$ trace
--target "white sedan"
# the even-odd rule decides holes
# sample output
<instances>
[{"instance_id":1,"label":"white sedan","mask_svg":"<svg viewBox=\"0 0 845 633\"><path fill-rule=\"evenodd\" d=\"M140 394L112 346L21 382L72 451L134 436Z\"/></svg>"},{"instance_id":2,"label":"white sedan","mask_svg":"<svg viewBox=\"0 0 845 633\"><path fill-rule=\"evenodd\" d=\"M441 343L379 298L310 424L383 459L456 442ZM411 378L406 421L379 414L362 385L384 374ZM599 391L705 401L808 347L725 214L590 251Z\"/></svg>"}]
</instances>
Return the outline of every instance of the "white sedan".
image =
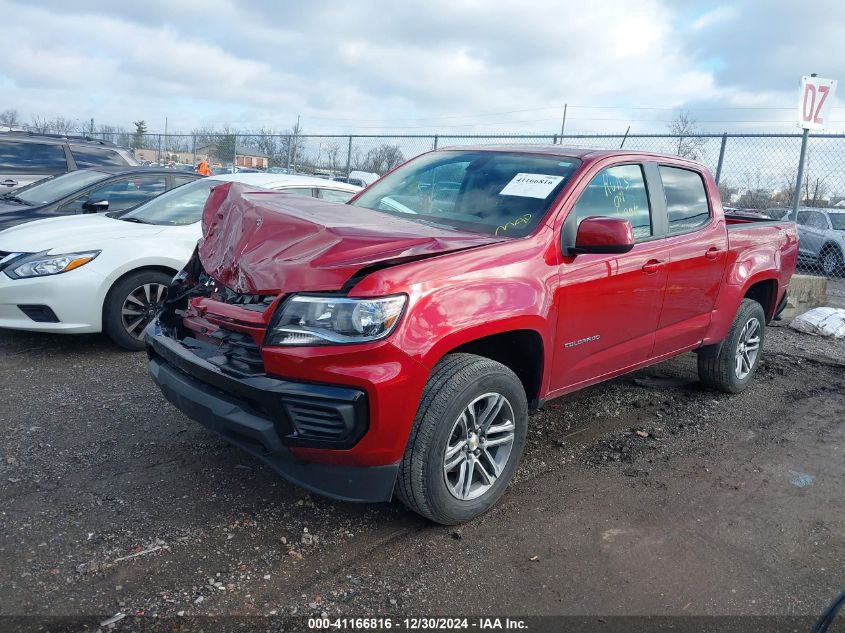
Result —
<instances>
[{"instance_id":1,"label":"white sedan","mask_svg":"<svg viewBox=\"0 0 845 633\"><path fill-rule=\"evenodd\" d=\"M61 217L30 222L0 232L0 328L57 333L89 333L105 331L117 344L132 350L143 350L143 332L162 302L171 279L189 259L201 234L202 210L211 188L223 181L235 181L259 187L321 198L344 203L359 191L359 187L312 177L253 173L216 175L192 182L161 195L129 212Z\"/></svg>"}]
</instances>

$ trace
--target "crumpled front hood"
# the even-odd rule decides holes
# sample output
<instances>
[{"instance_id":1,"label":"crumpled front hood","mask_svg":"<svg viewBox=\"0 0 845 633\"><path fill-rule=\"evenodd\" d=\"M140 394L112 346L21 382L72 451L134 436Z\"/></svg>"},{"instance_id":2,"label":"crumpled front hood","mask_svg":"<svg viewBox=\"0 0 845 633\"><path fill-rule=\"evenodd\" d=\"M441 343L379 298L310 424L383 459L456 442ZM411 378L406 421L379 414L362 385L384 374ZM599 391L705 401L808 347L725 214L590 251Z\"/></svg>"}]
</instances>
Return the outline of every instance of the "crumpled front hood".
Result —
<instances>
[{"instance_id":1,"label":"crumpled front hood","mask_svg":"<svg viewBox=\"0 0 845 633\"><path fill-rule=\"evenodd\" d=\"M256 191L234 181L215 188L206 203L203 215L203 237L199 245L199 257L207 273L233 291L250 294L277 294L283 292L340 290L350 277L363 268L381 263L398 263L437 254L498 242L501 238L438 228L367 209L284 193Z\"/></svg>"}]
</instances>

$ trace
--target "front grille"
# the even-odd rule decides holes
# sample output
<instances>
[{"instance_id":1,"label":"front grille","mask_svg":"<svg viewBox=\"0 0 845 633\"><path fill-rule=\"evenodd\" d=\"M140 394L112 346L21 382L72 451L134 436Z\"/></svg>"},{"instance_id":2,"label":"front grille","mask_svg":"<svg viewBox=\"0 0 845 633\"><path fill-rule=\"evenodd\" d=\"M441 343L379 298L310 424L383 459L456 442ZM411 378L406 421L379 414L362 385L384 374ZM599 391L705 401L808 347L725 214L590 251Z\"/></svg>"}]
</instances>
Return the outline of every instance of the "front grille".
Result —
<instances>
[{"instance_id":1,"label":"front grille","mask_svg":"<svg viewBox=\"0 0 845 633\"><path fill-rule=\"evenodd\" d=\"M349 436L355 429L355 415L353 403L343 404L335 402L329 405L321 405L312 398L298 398L286 395L283 399L286 412L298 439L308 439L330 441L340 441Z\"/></svg>"},{"instance_id":2,"label":"front grille","mask_svg":"<svg viewBox=\"0 0 845 633\"><path fill-rule=\"evenodd\" d=\"M264 366L260 348L248 333L229 330L221 327L209 337L218 343L217 354L207 360L224 370L232 369L239 373L253 375L264 373Z\"/></svg>"}]
</instances>

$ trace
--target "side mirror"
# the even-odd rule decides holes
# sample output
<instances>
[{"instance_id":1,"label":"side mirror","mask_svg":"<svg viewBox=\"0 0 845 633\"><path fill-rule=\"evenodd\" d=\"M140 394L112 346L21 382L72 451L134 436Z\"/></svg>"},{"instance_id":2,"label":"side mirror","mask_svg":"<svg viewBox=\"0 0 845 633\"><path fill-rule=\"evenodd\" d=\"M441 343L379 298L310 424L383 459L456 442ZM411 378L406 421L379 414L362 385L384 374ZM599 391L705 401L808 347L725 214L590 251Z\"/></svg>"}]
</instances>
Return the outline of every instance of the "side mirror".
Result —
<instances>
[{"instance_id":1,"label":"side mirror","mask_svg":"<svg viewBox=\"0 0 845 633\"><path fill-rule=\"evenodd\" d=\"M607 217L600 217L596 216L583 219L578 227L575 240L575 246L569 250L577 254L620 254L628 252L634 247L635 243L633 228L629 221L621 218Z\"/></svg>"},{"instance_id":2,"label":"side mirror","mask_svg":"<svg viewBox=\"0 0 845 633\"><path fill-rule=\"evenodd\" d=\"M107 211L109 207L109 203L108 200L88 200L82 205L82 209L84 213L98 213Z\"/></svg>"}]
</instances>

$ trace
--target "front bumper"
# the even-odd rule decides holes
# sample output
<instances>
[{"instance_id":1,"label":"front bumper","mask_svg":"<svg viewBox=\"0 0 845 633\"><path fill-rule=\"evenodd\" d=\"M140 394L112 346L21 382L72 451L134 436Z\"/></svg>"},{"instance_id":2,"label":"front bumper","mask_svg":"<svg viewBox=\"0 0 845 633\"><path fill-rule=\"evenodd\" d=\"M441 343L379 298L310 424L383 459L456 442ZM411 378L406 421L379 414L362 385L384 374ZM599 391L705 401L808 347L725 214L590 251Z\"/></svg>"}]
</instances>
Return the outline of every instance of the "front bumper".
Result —
<instances>
[{"instance_id":1,"label":"front bumper","mask_svg":"<svg viewBox=\"0 0 845 633\"><path fill-rule=\"evenodd\" d=\"M0 271L0 328L56 333L89 333L100 332L102 328L102 311L104 278L92 269L87 268L91 264L63 274L23 279L11 279ZM50 309L58 320L53 322L35 321L21 309L20 305L44 306Z\"/></svg>"},{"instance_id":2,"label":"front bumper","mask_svg":"<svg viewBox=\"0 0 845 633\"><path fill-rule=\"evenodd\" d=\"M292 483L325 496L346 501L376 502L391 500L399 463L374 466L341 465L301 460L287 448L299 444L292 413L287 403L291 401L299 405L317 402L326 410L340 411L339 416L348 420L350 432L345 441L354 440L366 431L366 394L356 389L282 380L263 375L240 378L225 373L214 365L196 355L179 342L158 332L154 322L146 333L150 374L167 399L185 414L234 445L262 460Z\"/></svg>"}]
</instances>

